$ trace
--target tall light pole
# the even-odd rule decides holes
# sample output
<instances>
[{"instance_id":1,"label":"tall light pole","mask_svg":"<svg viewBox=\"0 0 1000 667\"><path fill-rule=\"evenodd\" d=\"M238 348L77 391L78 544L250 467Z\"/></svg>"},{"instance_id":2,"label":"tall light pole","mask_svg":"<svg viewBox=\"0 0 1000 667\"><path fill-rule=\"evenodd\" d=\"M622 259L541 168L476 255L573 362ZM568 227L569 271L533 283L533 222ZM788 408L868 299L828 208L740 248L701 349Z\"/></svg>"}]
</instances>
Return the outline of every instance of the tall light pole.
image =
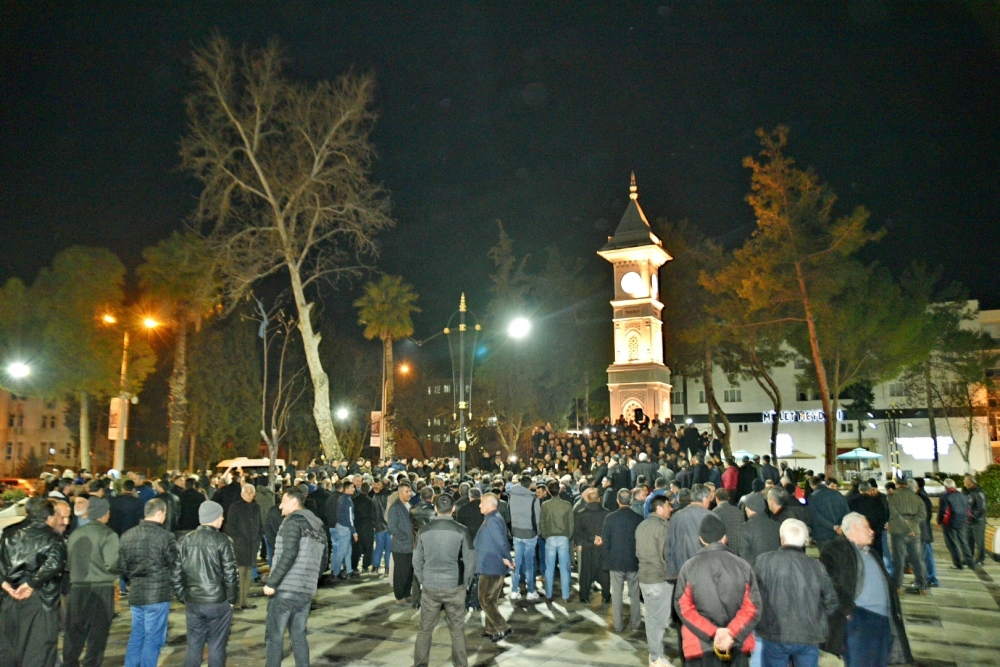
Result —
<instances>
[{"instance_id":1,"label":"tall light pole","mask_svg":"<svg viewBox=\"0 0 1000 667\"><path fill-rule=\"evenodd\" d=\"M117 421L117 427L113 458L113 467L120 472L124 469L125 461L125 435L128 422L130 400L137 398L127 391L128 354L130 335L127 327L123 327L123 351L120 378L120 394L116 399L112 399L112 403L109 420L114 417L116 412L114 402L118 400ZM148 317L143 320L143 326L149 330L159 327L160 323L152 318ZM118 322L117 318L110 314L105 314L102 319L107 325L113 325Z\"/></svg>"}]
</instances>

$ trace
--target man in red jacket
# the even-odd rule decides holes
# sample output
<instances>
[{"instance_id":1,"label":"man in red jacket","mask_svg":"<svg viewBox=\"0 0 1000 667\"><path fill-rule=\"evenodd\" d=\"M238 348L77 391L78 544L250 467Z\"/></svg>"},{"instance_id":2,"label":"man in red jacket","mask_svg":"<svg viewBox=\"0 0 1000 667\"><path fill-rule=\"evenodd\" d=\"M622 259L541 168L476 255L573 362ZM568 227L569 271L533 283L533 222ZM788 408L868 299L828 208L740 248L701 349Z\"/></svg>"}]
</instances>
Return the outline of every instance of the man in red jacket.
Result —
<instances>
[{"instance_id":1,"label":"man in red jacket","mask_svg":"<svg viewBox=\"0 0 1000 667\"><path fill-rule=\"evenodd\" d=\"M701 522L699 538L704 547L684 564L679 573L674 592L674 605L683 625L681 631L683 653L687 667L746 667L749 663L749 655L754 647L753 630L760 618L761 598L753 571L749 564L731 552L726 545L725 525L716 515L708 514Z\"/></svg>"}]
</instances>

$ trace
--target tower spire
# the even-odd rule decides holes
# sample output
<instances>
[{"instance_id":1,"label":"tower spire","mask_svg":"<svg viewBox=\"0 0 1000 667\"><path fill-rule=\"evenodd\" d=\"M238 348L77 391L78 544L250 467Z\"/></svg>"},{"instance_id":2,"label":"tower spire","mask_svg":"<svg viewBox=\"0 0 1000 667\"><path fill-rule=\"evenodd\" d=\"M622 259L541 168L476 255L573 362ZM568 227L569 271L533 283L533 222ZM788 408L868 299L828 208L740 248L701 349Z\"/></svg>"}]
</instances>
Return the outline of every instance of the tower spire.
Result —
<instances>
[{"instance_id":1,"label":"tower spire","mask_svg":"<svg viewBox=\"0 0 1000 667\"><path fill-rule=\"evenodd\" d=\"M637 200L638 196L637 191L636 178L633 170L631 173L631 180L629 189L630 193L629 197L632 200Z\"/></svg>"}]
</instances>

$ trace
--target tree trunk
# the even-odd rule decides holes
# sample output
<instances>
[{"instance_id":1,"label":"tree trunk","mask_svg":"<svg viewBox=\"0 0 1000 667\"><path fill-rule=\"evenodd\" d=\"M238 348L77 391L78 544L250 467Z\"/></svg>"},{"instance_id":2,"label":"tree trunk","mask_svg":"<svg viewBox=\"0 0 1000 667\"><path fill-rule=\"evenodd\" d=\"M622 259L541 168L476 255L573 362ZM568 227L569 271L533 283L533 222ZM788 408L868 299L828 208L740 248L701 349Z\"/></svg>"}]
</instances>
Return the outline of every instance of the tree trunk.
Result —
<instances>
[{"instance_id":1,"label":"tree trunk","mask_svg":"<svg viewBox=\"0 0 1000 667\"><path fill-rule=\"evenodd\" d=\"M384 349L383 364L384 390L383 413L383 446L382 450L383 458L391 458L395 456L395 447L393 423L395 410L393 406L394 382L393 338L390 336L383 340Z\"/></svg>"},{"instance_id":2,"label":"tree trunk","mask_svg":"<svg viewBox=\"0 0 1000 667\"><path fill-rule=\"evenodd\" d=\"M189 436L190 441L189 445L188 464L188 472L195 473L195 459L197 436L193 431Z\"/></svg>"},{"instance_id":3,"label":"tree trunk","mask_svg":"<svg viewBox=\"0 0 1000 667\"><path fill-rule=\"evenodd\" d=\"M778 460L776 448L776 440L780 425L780 415L782 408L782 401L780 389L760 362L759 356L751 351L752 372L755 380L772 402L774 414L771 425L770 450L773 464L777 466Z\"/></svg>"},{"instance_id":4,"label":"tree trunk","mask_svg":"<svg viewBox=\"0 0 1000 667\"><path fill-rule=\"evenodd\" d=\"M89 407L89 394L85 391L81 391L79 395L79 404L80 410L79 423L80 467L93 473L91 450L91 437Z\"/></svg>"},{"instance_id":5,"label":"tree trunk","mask_svg":"<svg viewBox=\"0 0 1000 667\"><path fill-rule=\"evenodd\" d=\"M929 361L924 364L924 374L929 430L933 445L933 460L932 467L935 474L940 473L936 423L933 402L933 390L931 378L931 367Z\"/></svg>"},{"instance_id":6,"label":"tree trunk","mask_svg":"<svg viewBox=\"0 0 1000 667\"><path fill-rule=\"evenodd\" d=\"M179 470L181 466L181 444L183 439L187 417L186 379L187 375L186 353L187 331L187 322L182 311L177 321L176 334L175 355L172 373L169 382L170 397L168 405L169 427L167 459L167 470Z\"/></svg>"},{"instance_id":7,"label":"tree trunk","mask_svg":"<svg viewBox=\"0 0 1000 667\"><path fill-rule=\"evenodd\" d=\"M319 353L320 333L314 330L311 320L312 304L307 301L298 269L292 263L288 264L298 316L297 325L301 335L308 368L312 382L314 394L313 416L319 433L321 445L328 460L343 460L343 455L339 445L333 421L330 399L329 378L323 367Z\"/></svg>"},{"instance_id":8,"label":"tree trunk","mask_svg":"<svg viewBox=\"0 0 1000 667\"><path fill-rule=\"evenodd\" d=\"M820 351L817 329L812 311L811 303L800 264L796 262L795 266L799 288L806 320L811 350L824 413L825 465L825 474L829 477L835 477L836 455L836 444L834 428L835 415L832 411L830 392L822 357Z\"/></svg>"},{"instance_id":9,"label":"tree trunk","mask_svg":"<svg viewBox=\"0 0 1000 667\"><path fill-rule=\"evenodd\" d=\"M714 392L712 349L710 344L706 343L703 370L703 380L705 389L709 420L713 431L713 436L720 438L723 445L723 450L727 460L732 460L731 443L731 427L727 416L717 401ZM721 416L724 428L719 427L716 417L716 412Z\"/></svg>"}]
</instances>

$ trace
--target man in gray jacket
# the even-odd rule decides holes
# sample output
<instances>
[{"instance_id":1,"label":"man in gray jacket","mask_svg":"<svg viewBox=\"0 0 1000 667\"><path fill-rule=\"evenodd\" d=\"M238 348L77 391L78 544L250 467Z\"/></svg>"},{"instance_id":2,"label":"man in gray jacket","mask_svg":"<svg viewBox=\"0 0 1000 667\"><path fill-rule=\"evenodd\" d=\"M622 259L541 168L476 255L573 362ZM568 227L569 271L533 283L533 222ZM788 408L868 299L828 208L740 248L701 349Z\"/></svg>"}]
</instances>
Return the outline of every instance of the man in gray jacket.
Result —
<instances>
[{"instance_id":1,"label":"man in gray jacket","mask_svg":"<svg viewBox=\"0 0 1000 667\"><path fill-rule=\"evenodd\" d=\"M466 590L475 571L475 552L467 529L453 519L454 501L449 494L441 494L434 500L435 516L420 529L413 555L413 571L422 588L420 623L415 648L414 667L427 667L433 631L442 610L445 612L452 639L452 664L456 667L468 667L464 629Z\"/></svg>"},{"instance_id":2,"label":"man in gray jacket","mask_svg":"<svg viewBox=\"0 0 1000 667\"><path fill-rule=\"evenodd\" d=\"M399 604L404 604L409 601L413 579L412 555L413 551L413 526L409 509L409 503L412 496L412 488L408 482L401 482L397 488L398 500L389 504L386 514L387 524L391 537L391 556L393 564L393 583L395 600Z\"/></svg>"},{"instance_id":3,"label":"man in gray jacket","mask_svg":"<svg viewBox=\"0 0 1000 667\"><path fill-rule=\"evenodd\" d=\"M88 651L83 663L86 667L97 667L102 663L114 612L114 584L118 579L117 571L119 547L119 539L116 533L106 525L110 516L110 507L107 501L92 495L87 504L87 524L73 531L68 542L68 557L70 581L69 610L64 638L63 663L67 667L78 667L85 643Z\"/></svg>"},{"instance_id":4,"label":"man in gray jacket","mask_svg":"<svg viewBox=\"0 0 1000 667\"><path fill-rule=\"evenodd\" d=\"M520 599L520 582L522 575L527 585L527 602L533 602L538 600L535 577L535 554L541 518L541 504L536 495L530 488L532 481L529 475L521 475L519 484L512 487L509 494L509 500L515 557L515 568L512 574L511 593L511 601Z\"/></svg>"},{"instance_id":5,"label":"man in gray jacket","mask_svg":"<svg viewBox=\"0 0 1000 667\"><path fill-rule=\"evenodd\" d=\"M673 597L673 584L667 580L668 566L667 562L668 540L671 512L671 507L665 496L655 496L650 503L650 515L636 529L635 536L639 586L645 603L646 619L645 623L650 665L654 667L663 667L667 664L663 649L663 637L670 620Z\"/></svg>"},{"instance_id":6,"label":"man in gray jacket","mask_svg":"<svg viewBox=\"0 0 1000 667\"><path fill-rule=\"evenodd\" d=\"M310 511L304 508L305 496L298 488L292 488L283 495L280 505L283 520L276 539L273 568L263 592L272 599L268 603L265 632L266 654L266 667L279 667L282 661L284 631L288 629L296 667L309 667L309 647L306 635L306 626L312 598L315 593L328 543L323 522Z\"/></svg>"}]
</instances>

